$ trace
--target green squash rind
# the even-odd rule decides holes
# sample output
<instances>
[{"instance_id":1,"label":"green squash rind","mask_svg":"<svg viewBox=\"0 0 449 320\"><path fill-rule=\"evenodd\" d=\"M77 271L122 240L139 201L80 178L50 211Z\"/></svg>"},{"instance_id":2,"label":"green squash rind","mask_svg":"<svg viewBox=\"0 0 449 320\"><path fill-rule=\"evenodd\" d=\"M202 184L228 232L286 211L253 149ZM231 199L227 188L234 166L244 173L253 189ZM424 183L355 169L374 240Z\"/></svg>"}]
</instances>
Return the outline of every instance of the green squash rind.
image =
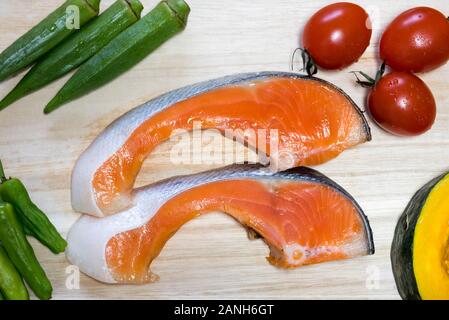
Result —
<instances>
[{"instance_id":1,"label":"green squash rind","mask_svg":"<svg viewBox=\"0 0 449 320\"><path fill-rule=\"evenodd\" d=\"M416 192L410 201L397 223L391 248L391 260L393 272L397 288L400 295L404 300L421 300L421 298L414 273L413 264L413 244L415 228L423 207L430 193L439 182L449 174L445 173L433 179Z\"/></svg>"}]
</instances>

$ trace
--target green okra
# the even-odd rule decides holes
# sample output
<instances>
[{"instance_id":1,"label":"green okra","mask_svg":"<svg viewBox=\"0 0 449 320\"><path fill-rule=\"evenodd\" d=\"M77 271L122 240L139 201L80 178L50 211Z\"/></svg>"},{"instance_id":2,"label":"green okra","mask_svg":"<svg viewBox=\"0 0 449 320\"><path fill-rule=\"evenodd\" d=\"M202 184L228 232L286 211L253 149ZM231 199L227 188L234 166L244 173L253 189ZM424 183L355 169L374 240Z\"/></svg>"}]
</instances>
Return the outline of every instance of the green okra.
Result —
<instances>
[{"instance_id":1,"label":"green okra","mask_svg":"<svg viewBox=\"0 0 449 320\"><path fill-rule=\"evenodd\" d=\"M18 178L12 178L6 179L3 170L2 164L0 159L0 178L1 182L0 187L0 198L13 205L17 212L20 220L26 233L34 237L44 245L50 249L54 254L64 252L67 245L67 243L62 237L48 218L32 201L23 183Z\"/></svg>"},{"instance_id":2,"label":"green okra","mask_svg":"<svg viewBox=\"0 0 449 320\"><path fill-rule=\"evenodd\" d=\"M71 71L79 66L91 57L125 29L140 19L140 15L143 7L139 0L118 0L109 7L109 8L79 31L75 33L41 58L37 62L17 85L0 103L0 111L19 99L41 88Z\"/></svg>"},{"instance_id":3,"label":"green okra","mask_svg":"<svg viewBox=\"0 0 449 320\"><path fill-rule=\"evenodd\" d=\"M99 0L68 0L38 24L22 36L7 48L0 54L0 82L22 70L31 64L61 42L71 34L76 31L76 28L71 26L69 22L79 18L79 25L81 26L99 14ZM78 8L74 10L70 9Z\"/></svg>"},{"instance_id":4,"label":"green okra","mask_svg":"<svg viewBox=\"0 0 449 320\"><path fill-rule=\"evenodd\" d=\"M9 258L35 294L39 299L46 300L51 298L52 292L52 286L43 269L39 263L36 257L33 249L29 243L26 237L21 224L12 205L5 202L0 202L0 240Z\"/></svg>"},{"instance_id":5,"label":"green okra","mask_svg":"<svg viewBox=\"0 0 449 320\"><path fill-rule=\"evenodd\" d=\"M29 300L28 292L19 273L10 260L7 254L0 244L0 301L3 295L5 299L10 300Z\"/></svg>"},{"instance_id":6,"label":"green okra","mask_svg":"<svg viewBox=\"0 0 449 320\"><path fill-rule=\"evenodd\" d=\"M115 38L95 55L82 65L47 105L44 110L44 113L49 113L64 104L96 89L112 80L134 66L170 38L185 28L190 9L186 2L182 0L166 0L161 2L149 13L136 23L131 26Z\"/></svg>"}]
</instances>

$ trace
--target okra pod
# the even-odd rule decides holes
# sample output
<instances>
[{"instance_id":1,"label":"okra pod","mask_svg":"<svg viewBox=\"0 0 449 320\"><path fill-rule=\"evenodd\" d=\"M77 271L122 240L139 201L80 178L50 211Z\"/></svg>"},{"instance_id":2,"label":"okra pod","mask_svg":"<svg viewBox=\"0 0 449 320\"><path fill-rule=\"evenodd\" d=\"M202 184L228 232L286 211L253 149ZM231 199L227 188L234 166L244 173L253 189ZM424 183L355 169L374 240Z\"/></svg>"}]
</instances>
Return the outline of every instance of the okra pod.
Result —
<instances>
[{"instance_id":1,"label":"okra pod","mask_svg":"<svg viewBox=\"0 0 449 320\"><path fill-rule=\"evenodd\" d=\"M0 54L0 82L27 67L74 32L76 31L76 22L72 26L69 21L78 20L80 27L93 18L98 15L100 0L68 0L38 24L22 36Z\"/></svg>"},{"instance_id":2,"label":"okra pod","mask_svg":"<svg viewBox=\"0 0 449 320\"><path fill-rule=\"evenodd\" d=\"M94 90L107 83L131 68L173 36L184 29L186 24L190 9L186 2L182 0L166 0L161 2L150 12L135 24L131 26L115 38L84 64L75 73L47 105L44 110L44 113L49 113L64 104Z\"/></svg>"},{"instance_id":3,"label":"okra pod","mask_svg":"<svg viewBox=\"0 0 449 320\"><path fill-rule=\"evenodd\" d=\"M63 252L67 246L67 242L62 237L48 218L32 201L24 185L19 179L13 178L6 179L3 170L2 164L0 159L0 178L1 182L0 187L0 197L5 201L13 205L19 215L19 219L23 224L24 229L26 233L34 237L44 245L50 249L55 254Z\"/></svg>"},{"instance_id":4,"label":"okra pod","mask_svg":"<svg viewBox=\"0 0 449 320\"><path fill-rule=\"evenodd\" d=\"M52 290L51 284L44 271L38 261L33 250L24 233L23 229L12 205L5 202L0 202L0 240L8 255L14 265L30 287L39 299L47 300L51 298Z\"/></svg>"},{"instance_id":5,"label":"okra pod","mask_svg":"<svg viewBox=\"0 0 449 320\"><path fill-rule=\"evenodd\" d=\"M28 300L29 298L28 292L23 282L22 278L16 269L1 245L0 246L0 297L5 296L3 297L9 300Z\"/></svg>"},{"instance_id":6,"label":"okra pod","mask_svg":"<svg viewBox=\"0 0 449 320\"><path fill-rule=\"evenodd\" d=\"M41 88L64 75L79 66L91 57L125 29L140 19L140 15L143 7L139 0L118 0L109 7L109 8L79 31L74 34L64 41L41 58L22 79L17 85L0 103L0 111L19 99Z\"/></svg>"}]
</instances>

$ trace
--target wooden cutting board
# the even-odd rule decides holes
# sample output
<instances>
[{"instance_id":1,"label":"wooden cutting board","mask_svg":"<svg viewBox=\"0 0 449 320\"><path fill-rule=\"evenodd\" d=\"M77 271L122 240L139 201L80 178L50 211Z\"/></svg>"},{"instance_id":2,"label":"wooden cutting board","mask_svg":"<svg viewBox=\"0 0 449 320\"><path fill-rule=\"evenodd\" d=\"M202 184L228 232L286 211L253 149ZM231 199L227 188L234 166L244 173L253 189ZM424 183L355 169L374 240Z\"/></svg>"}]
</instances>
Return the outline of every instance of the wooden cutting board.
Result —
<instances>
[{"instance_id":1,"label":"wooden cutting board","mask_svg":"<svg viewBox=\"0 0 449 320\"><path fill-rule=\"evenodd\" d=\"M370 219L376 246L376 255L339 262L334 262L285 271L275 268L264 260L269 251L262 241L248 241L244 230L228 216L216 213L199 218L182 228L169 242L151 269L162 277L157 283L140 286L120 286L104 285L81 274L79 289L72 285L73 270L63 255L55 256L33 240L33 245L53 284L55 299L76 299L131 298L135 299L214 298L218 299L311 298L399 298L394 283L390 261L390 246L396 222L413 193L431 178L449 169L449 65L421 76L433 91L438 107L437 121L430 132L418 138L399 138L386 134L373 125L373 141L346 152L338 158L317 168L346 188L358 201ZM138 104L169 90L203 80L234 73L267 70L288 71L291 53L299 43L300 32L306 21L316 10L331 1L264 0L251 1L233 0L221 1L189 0L192 11L187 29L129 72L97 91L68 105L49 116L42 115L43 107L63 84L67 77L20 101L0 113L0 155L8 174L20 177L28 187L33 199L46 211L64 236L79 215L72 211L70 203L70 174L76 159L98 133L115 118ZM374 28L371 45L357 64L341 72L320 72L319 76L342 87L360 106L364 105L365 90L355 86L350 70L362 70L373 74L378 67L377 52L380 33L390 20L405 9L426 4L449 14L449 1L357 1L370 12ZM61 0L1 0L0 8L0 51L6 47L60 4ZM170 142L163 145L147 160L139 178L139 184L147 184L170 176L201 171L212 166L198 165L171 165L169 159ZM5 96L24 74L0 84L0 96ZM158 2L143 0L147 12ZM113 0L102 0L102 10L111 4Z\"/></svg>"}]
</instances>

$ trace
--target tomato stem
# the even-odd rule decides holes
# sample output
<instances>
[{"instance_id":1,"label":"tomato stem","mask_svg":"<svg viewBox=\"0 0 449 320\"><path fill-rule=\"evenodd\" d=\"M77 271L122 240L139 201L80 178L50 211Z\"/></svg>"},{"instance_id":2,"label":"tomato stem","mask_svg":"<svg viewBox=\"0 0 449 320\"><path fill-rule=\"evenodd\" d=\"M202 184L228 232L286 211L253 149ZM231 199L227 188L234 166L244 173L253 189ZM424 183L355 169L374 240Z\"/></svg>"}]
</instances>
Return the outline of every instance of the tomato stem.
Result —
<instances>
[{"instance_id":1,"label":"tomato stem","mask_svg":"<svg viewBox=\"0 0 449 320\"><path fill-rule=\"evenodd\" d=\"M317 66L309 52L308 53L307 49L297 47L293 53L291 63L291 68L293 71L293 65L295 56L298 51L301 51L301 56L303 64L303 68L299 71L305 71L309 77L311 77L316 74L318 70Z\"/></svg>"},{"instance_id":2,"label":"tomato stem","mask_svg":"<svg viewBox=\"0 0 449 320\"><path fill-rule=\"evenodd\" d=\"M349 72L352 73L356 78L356 83L362 86L363 87L369 88L374 86L375 84L375 80L371 77L362 71L353 71ZM362 77L366 79L365 80L361 79Z\"/></svg>"},{"instance_id":3,"label":"tomato stem","mask_svg":"<svg viewBox=\"0 0 449 320\"><path fill-rule=\"evenodd\" d=\"M356 78L356 82L363 87L371 88L371 87L375 86L377 82L381 79L385 72L386 65L384 61L381 66L377 72L375 78L373 78L364 72L362 71L351 71L350 73L354 74ZM361 78L363 77L364 79Z\"/></svg>"},{"instance_id":4,"label":"tomato stem","mask_svg":"<svg viewBox=\"0 0 449 320\"><path fill-rule=\"evenodd\" d=\"M376 74L375 83L377 83L382 77L384 75L386 66L385 61L384 61L381 66L379 70L378 70Z\"/></svg>"}]
</instances>

